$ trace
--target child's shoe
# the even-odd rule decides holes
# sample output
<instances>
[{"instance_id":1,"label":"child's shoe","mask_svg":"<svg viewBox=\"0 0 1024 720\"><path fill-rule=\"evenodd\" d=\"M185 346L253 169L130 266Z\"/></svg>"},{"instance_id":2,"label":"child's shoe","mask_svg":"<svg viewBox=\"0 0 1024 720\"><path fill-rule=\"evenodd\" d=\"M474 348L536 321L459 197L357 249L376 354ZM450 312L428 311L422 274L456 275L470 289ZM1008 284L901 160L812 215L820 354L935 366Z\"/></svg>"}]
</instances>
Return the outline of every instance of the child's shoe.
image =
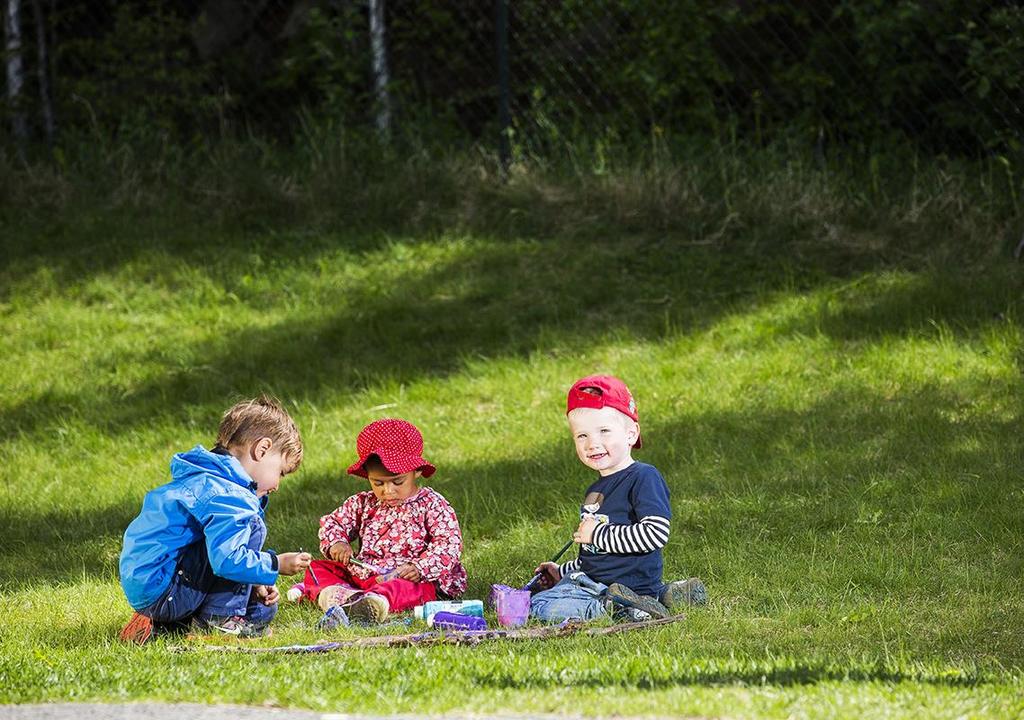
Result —
<instances>
[{"instance_id":1,"label":"child's shoe","mask_svg":"<svg viewBox=\"0 0 1024 720\"><path fill-rule=\"evenodd\" d=\"M647 620L654 618L664 618L670 615L669 610L652 597L640 595L628 587L618 583L614 583L608 587L605 595L606 601L606 609L613 618L627 618L634 621Z\"/></svg>"},{"instance_id":2,"label":"child's shoe","mask_svg":"<svg viewBox=\"0 0 1024 720\"><path fill-rule=\"evenodd\" d=\"M324 615L317 623L317 629L324 632L336 630L339 627L349 626L350 622L343 607L339 605L336 605L328 608Z\"/></svg>"},{"instance_id":3,"label":"child's shoe","mask_svg":"<svg viewBox=\"0 0 1024 720\"><path fill-rule=\"evenodd\" d=\"M673 582L666 587L661 596L660 600L663 605L670 609L674 609L689 606L703 606L707 604L707 591L705 586L699 578L694 577L686 580Z\"/></svg>"},{"instance_id":4,"label":"child's shoe","mask_svg":"<svg viewBox=\"0 0 1024 720\"><path fill-rule=\"evenodd\" d=\"M119 634L120 640L124 642L138 644L144 644L150 640L154 634L154 628L152 619L138 612L135 612L129 621Z\"/></svg>"},{"instance_id":5,"label":"child's shoe","mask_svg":"<svg viewBox=\"0 0 1024 720\"><path fill-rule=\"evenodd\" d=\"M390 610L390 604L386 597L372 592L367 592L347 607L347 613L353 621L362 624L374 624L383 622Z\"/></svg>"},{"instance_id":6,"label":"child's shoe","mask_svg":"<svg viewBox=\"0 0 1024 720\"><path fill-rule=\"evenodd\" d=\"M204 629L242 638L264 637L272 634L268 624L257 624L241 616L233 616L231 617L212 617L204 619L196 618L197 624Z\"/></svg>"}]
</instances>

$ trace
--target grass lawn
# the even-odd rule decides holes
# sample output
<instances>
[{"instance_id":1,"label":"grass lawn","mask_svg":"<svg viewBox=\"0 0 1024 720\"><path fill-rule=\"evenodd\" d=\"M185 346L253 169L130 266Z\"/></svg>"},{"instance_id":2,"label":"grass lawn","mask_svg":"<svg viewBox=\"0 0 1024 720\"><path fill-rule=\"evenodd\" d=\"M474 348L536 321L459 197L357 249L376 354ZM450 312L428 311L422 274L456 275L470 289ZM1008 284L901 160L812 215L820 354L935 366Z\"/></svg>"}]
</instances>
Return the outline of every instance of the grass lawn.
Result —
<instances>
[{"instance_id":1,"label":"grass lawn","mask_svg":"<svg viewBox=\"0 0 1024 720\"><path fill-rule=\"evenodd\" d=\"M25 198L0 210L7 259L0 271L0 703L154 700L264 704L338 712L495 712L787 718L1006 718L1024 715L1024 459L1021 440L1024 283L1005 246L1018 215L987 213L967 191L941 183L865 198L793 175L723 188L667 173L579 183L520 179L486 192L442 186L425 206L395 196L338 198L338 217L290 199L291 185L247 215L229 200L220 215L143 200L49 210ZM115 634L130 615L115 576L121 536L148 489L166 480L170 454L213 439L220 412L237 399L268 389L284 399L303 433L307 459L269 504L270 545L280 550L316 546L317 518L365 485L345 473L359 428L377 417L399 416L419 424L438 472L429 482L454 504L464 529L471 597L485 597L491 582L519 584L570 535L589 474L576 460L564 420L564 394L575 377L599 371L623 376L638 399L645 445L635 456L659 467L670 485L674 514L665 575L703 577L712 601L679 625L614 637L458 648L377 649L308 656L217 654L198 641L164 638L142 648L119 645ZM316 642L314 609L285 605L265 645ZM381 222L345 222L363 200Z\"/></svg>"}]
</instances>

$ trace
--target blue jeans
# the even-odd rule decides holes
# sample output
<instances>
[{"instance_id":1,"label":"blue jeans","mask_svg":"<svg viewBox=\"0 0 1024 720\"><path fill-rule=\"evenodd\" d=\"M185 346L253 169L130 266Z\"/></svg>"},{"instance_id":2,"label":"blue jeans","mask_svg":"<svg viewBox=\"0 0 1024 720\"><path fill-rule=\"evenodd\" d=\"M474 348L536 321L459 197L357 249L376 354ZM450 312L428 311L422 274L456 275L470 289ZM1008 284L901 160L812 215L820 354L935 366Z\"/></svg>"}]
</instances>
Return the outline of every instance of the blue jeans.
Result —
<instances>
[{"instance_id":1,"label":"blue jeans","mask_svg":"<svg viewBox=\"0 0 1024 720\"><path fill-rule=\"evenodd\" d=\"M531 600L531 616L547 622L558 622L570 618L589 620L606 614L602 598L608 586L594 581L582 572L573 572L565 576L554 586L548 590L535 594Z\"/></svg>"},{"instance_id":2,"label":"blue jeans","mask_svg":"<svg viewBox=\"0 0 1024 720\"><path fill-rule=\"evenodd\" d=\"M183 625L193 618L204 621L216 617L242 616L257 625L269 624L277 612L278 604L265 605L256 597L251 584L240 583L214 575L206 549L205 542L201 540L186 547L177 564L170 586L155 602L139 612L153 619L155 624L173 627ZM266 537L266 527L259 517L253 519L251 534L246 548L259 552Z\"/></svg>"}]
</instances>

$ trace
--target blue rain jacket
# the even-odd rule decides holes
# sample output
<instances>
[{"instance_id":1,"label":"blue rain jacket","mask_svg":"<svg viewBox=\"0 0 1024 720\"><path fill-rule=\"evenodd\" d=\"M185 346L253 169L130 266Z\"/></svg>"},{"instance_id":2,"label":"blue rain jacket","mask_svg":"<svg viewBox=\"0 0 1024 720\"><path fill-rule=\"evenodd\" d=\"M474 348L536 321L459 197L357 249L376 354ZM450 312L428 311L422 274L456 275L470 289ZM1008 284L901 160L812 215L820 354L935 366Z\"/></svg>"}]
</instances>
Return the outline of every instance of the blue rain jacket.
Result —
<instances>
[{"instance_id":1,"label":"blue rain jacket","mask_svg":"<svg viewBox=\"0 0 1024 720\"><path fill-rule=\"evenodd\" d=\"M168 587L183 549L200 540L204 541L214 575L241 583L270 585L277 581L277 558L271 553L254 551L246 547L253 529L263 523L263 514L267 499L257 497L253 481L234 457L212 453L198 445L189 451L174 455L170 465L172 480L148 492L144 498L141 512L130 524L125 533L119 567L121 583L129 603L136 609L143 609L157 600Z\"/></svg>"}]
</instances>

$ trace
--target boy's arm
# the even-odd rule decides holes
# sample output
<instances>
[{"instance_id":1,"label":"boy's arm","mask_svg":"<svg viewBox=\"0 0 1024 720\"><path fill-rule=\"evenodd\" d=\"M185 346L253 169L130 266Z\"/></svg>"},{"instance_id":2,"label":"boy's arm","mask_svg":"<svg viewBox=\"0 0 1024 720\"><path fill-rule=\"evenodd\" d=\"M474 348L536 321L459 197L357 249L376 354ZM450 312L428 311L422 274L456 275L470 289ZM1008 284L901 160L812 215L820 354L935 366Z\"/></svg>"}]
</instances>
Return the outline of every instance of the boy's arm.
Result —
<instances>
[{"instance_id":1,"label":"boy's arm","mask_svg":"<svg viewBox=\"0 0 1024 720\"><path fill-rule=\"evenodd\" d=\"M247 547L252 533L252 522L259 515L244 498L230 494L217 494L196 508L194 515L203 527L208 557L214 575L241 583L268 585L274 584L278 577L278 561L273 553L254 550Z\"/></svg>"},{"instance_id":2,"label":"boy's arm","mask_svg":"<svg viewBox=\"0 0 1024 720\"><path fill-rule=\"evenodd\" d=\"M426 548L419 558L414 559L412 563L420 573L422 581L436 581L443 573L451 571L460 561L462 548L461 530L454 509L442 496L434 492L425 515L425 525L430 539Z\"/></svg>"},{"instance_id":3,"label":"boy's arm","mask_svg":"<svg viewBox=\"0 0 1024 720\"><path fill-rule=\"evenodd\" d=\"M597 548L613 554L632 554L652 552L665 546L670 532L670 520L664 516L651 515L643 517L638 523L620 525L605 523L598 525L594 530L591 542Z\"/></svg>"},{"instance_id":4,"label":"boy's arm","mask_svg":"<svg viewBox=\"0 0 1024 720\"><path fill-rule=\"evenodd\" d=\"M318 532L321 552L328 558L328 551L332 545L338 542L348 543L358 535L362 524L364 504L363 493L358 493L345 500L341 507L331 513L320 518L320 528Z\"/></svg>"},{"instance_id":5,"label":"boy's arm","mask_svg":"<svg viewBox=\"0 0 1024 720\"><path fill-rule=\"evenodd\" d=\"M559 565L559 571L561 576L564 577L569 573L574 572L579 570L581 566L581 562L578 556L577 558Z\"/></svg>"},{"instance_id":6,"label":"boy's arm","mask_svg":"<svg viewBox=\"0 0 1024 720\"><path fill-rule=\"evenodd\" d=\"M646 467L630 492L631 516L640 518L638 522L626 524L601 524L594 528L591 543L601 550L616 554L640 554L652 552L665 546L669 538L671 511L667 486L659 472L654 467Z\"/></svg>"}]
</instances>

